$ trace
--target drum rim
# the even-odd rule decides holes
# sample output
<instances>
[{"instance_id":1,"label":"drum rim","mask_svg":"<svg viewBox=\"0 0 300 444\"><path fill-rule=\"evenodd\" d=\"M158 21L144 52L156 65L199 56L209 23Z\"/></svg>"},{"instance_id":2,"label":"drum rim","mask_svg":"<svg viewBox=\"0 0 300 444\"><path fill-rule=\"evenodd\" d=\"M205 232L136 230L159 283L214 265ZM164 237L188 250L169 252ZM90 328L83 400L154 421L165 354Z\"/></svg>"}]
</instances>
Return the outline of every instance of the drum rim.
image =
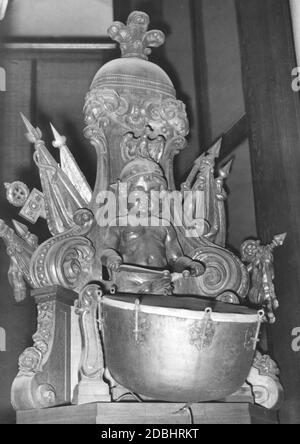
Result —
<instances>
[{"instance_id":1,"label":"drum rim","mask_svg":"<svg viewBox=\"0 0 300 444\"><path fill-rule=\"evenodd\" d=\"M209 314L211 320L217 322L230 323L257 323L260 315L257 313L250 314L232 313L225 313L213 312L213 310L197 312L193 310L174 308L170 307L152 306L140 304L138 305L132 302L116 300L104 296L101 302L105 305L134 312L137 306L139 313L149 314L161 316L165 316L195 320L203 320Z\"/></svg>"}]
</instances>

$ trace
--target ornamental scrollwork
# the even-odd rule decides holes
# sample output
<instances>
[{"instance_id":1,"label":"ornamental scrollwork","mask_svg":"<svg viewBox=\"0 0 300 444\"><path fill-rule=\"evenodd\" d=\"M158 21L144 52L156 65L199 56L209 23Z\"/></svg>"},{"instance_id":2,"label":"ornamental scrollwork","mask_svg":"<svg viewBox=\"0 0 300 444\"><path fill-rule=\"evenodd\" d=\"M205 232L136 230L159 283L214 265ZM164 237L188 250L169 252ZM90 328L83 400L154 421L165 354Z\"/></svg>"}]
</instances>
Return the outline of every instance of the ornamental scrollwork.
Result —
<instances>
[{"instance_id":1,"label":"ornamental scrollwork","mask_svg":"<svg viewBox=\"0 0 300 444\"><path fill-rule=\"evenodd\" d=\"M153 30L147 31L150 22L149 17L145 12L135 11L129 15L126 25L121 22L117 21L112 24L108 30L108 33L111 38L119 43L123 57L138 57L147 60L151 52L150 47L159 47L165 42L165 36L163 32L159 30Z\"/></svg>"},{"instance_id":2,"label":"ornamental scrollwork","mask_svg":"<svg viewBox=\"0 0 300 444\"><path fill-rule=\"evenodd\" d=\"M268 376L277 381L279 380L280 372L280 371L276 363L272 360L270 356L266 355L262 355L259 351L257 351L255 357L253 365L254 368L256 368L261 376Z\"/></svg>"},{"instance_id":3,"label":"ornamental scrollwork","mask_svg":"<svg viewBox=\"0 0 300 444\"><path fill-rule=\"evenodd\" d=\"M94 220L93 214L89 210L81 209L76 212L74 216L75 227L65 233L52 238L41 245L34 254L31 263L31 274L35 287L39 288L56 285L59 285L66 288L76 289L81 286L86 276L88 280L88 277L94 260L95 252L92 242L83 235L88 233Z\"/></svg>"},{"instance_id":4,"label":"ornamental scrollwork","mask_svg":"<svg viewBox=\"0 0 300 444\"><path fill-rule=\"evenodd\" d=\"M91 307L92 309L93 304L100 304L103 293L103 290L100 284L88 284L81 292L79 298L75 305L77 315L81 315L84 313L90 313Z\"/></svg>"},{"instance_id":5,"label":"ornamental scrollwork","mask_svg":"<svg viewBox=\"0 0 300 444\"><path fill-rule=\"evenodd\" d=\"M242 244L241 251L242 260L249 265L247 268L251 278L251 288L248 296L249 300L252 304L263 306L265 309L267 318L270 323L274 323L276 319L274 313L279 308L279 302L276 295L273 281L275 277L273 264L274 260L273 255L275 248L282 246L286 238L286 234L282 234L274 237L273 241L267 245L262 245L259 240L247 240Z\"/></svg>"},{"instance_id":6,"label":"ornamental scrollwork","mask_svg":"<svg viewBox=\"0 0 300 444\"><path fill-rule=\"evenodd\" d=\"M100 339L99 328L101 325L101 319L100 306L103 290L100 284L88 284L80 293L79 298L75 305L75 313L79 316L79 320L82 338L82 351L80 372L82 377L91 378L100 377L104 368L103 356Z\"/></svg>"},{"instance_id":7,"label":"ornamental scrollwork","mask_svg":"<svg viewBox=\"0 0 300 444\"><path fill-rule=\"evenodd\" d=\"M246 382L252 387L255 403L267 409L278 410L283 402L284 396L283 388L279 378L280 372L276 363L267 355L262 355L260 352L256 351L254 362Z\"/></svg>"},{"instance_id":8,"label":"ornamental scrollwork","mask_svg":"<svg viewBox=\"0 0 300 444\"><path fill-rule=\"evenodd\" d=\"M221 295L226 292L229 291L236 294L239 298L244 299L246 298L249 288L249 276L245 265L234 255L229 251L211 244L212 245L206 245L195 250L191 255L194 260L197 260L205 264L206 268L206 273L197 279L199 288L202 295L208 297Z\"/></svg>"},{"instance_id":9,"label":"ornamental scrollwork","mask_svg":"<svg viewBox=\"0 0 300 444\"><path fill-rule=\"evenodd\" d=\"M87 94L85 106L84 110L85 114L85 120L88 127L101 127L105 130L111 123L117 124L124 128L124 133L131 132L137 137L142 136L146 128L151 128L151 138L153 139L160 136L167 140L175 136L180 136L185 137L189 131L189 126L184 103L171 97L164 97L159 94L148 96L144 94L135 94L134 101L132 95L125 93L121 94L112 89L104 88L94 88Z\"/></svg>"},{"instance_id":10,"label":"ornamental scrollwork","mask_svg":"<svg viewBox=\"0 0 300 444\"><path fill-rule=\"evenodd\" d=\"M38 305L38 322L37 331L33 337L34 345L23 352L19 358L19 370L21 374L28 375L42 371L44 362L46 362L48 353L51 348L51 343L53 339L53 335L55 326L55 319L54 315L55 307L55 302L46 302Z\"/></svg>"},{"instance_id":11,"label":"ornamental scrollwork","mask_svg":"<svg viewBox=\"0 0 300 444\"><path fill-rule=\"evenodd\" d=\"M216 332L216 327L214 322L211 318L211 312L212 312L209 308L205 313L203 320L194 322L190 330L190 343L196 347L200 351L209 348L211 345Z\"/></svg>"},{"instance_id":12,"label":"ornamental scrollwork","mask_svg":"<svg viewBox=\"0 0 300 444\"><path fill-rule=\"evenodd\" d=\"M161 159L164 152L165 145L165 141L163 137L159 136L155 139L149 139L149 131L150 130L146 129L145 134L139 138L135 138L132 133L127 133L122 139L120 145L122 158L124 162L128 162L135 159L137 157L142 157L149 158L159 163Z\"/></svg>"},{"instance_id":13,"label":"ornamental scrollwork","mask_svg":"<svg viewBox=\"0 0 300 444\"><path fill-rule=\"evenodd\" d=\"M26 349L19 358L19 371L22 373L26 374L37 373L40 367L42 359L42 354L38 350L33 347Z\"/></svg>"}]
</instances>

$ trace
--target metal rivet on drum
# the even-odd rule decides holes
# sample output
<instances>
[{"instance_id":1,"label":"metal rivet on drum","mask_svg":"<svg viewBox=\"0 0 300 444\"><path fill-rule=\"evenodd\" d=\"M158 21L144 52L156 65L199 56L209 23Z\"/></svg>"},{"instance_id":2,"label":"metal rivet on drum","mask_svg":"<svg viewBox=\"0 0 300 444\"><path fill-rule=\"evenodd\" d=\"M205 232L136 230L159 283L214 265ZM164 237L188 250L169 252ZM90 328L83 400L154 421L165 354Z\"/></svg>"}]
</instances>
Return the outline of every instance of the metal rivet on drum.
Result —
<instances>
[{"instance_id":1,"label":"metal rivet on drum","mask_svg":"<svg viewBox=\"0 0 300 444\"><path fill-rule=\"evenodd\" d=\"M213 310L211 308L207 308L204 313L204 317L202 321L196 321L193 325L190 331L191 337L191 344L196 346L197 349L201 351L209 347L213 340L215 333L215 328L214 323L211 318Z\"/></svg>"},{"instance_id":2,"label":"metal rivet on drum","mask_svg":"<svg viewBox=\"0 0 300 444\"><path fill-rule=\"evenodd\" d=\"M201 347L202 349L205 345L205 343L208 338L207 339L208 333L209 332L210 332L212 328L210 324L212 323L211 318L211 317L213 310L209 307L205 309L205 313L204 328ZM213 334L214 336L214 331Z\"/></svg>"},{"instance_id":3,"label":"metal rivet on drum","mask_svg":"<svg viewBox=\"0 0 300 444\"><path fill-rule=\"evenodd\" d=\"M258 322L255 336L253 339L253 349L256 350L257 345L260 341L259 336L260 331L262 322L263 322L265 315L265 314L264 310L259 310L257 314L258 316Z\"/></svg>"},{"instance_id":4,"label":"metal rivet on drum","mask_svg":"<svg viewBox=\"0 0 300 444\"><path fill-rule=\"evenodd\" d=\"M115 295L117 292L117 287L114 283L109 290L111 295Z\"/></svg>"},{"instance_id":5,"label":"metal rivet on drum","mask_svg":"<svg viewBox=\"0 0 300 444\"><path fill-rule=\"evenodd\" d=\"M138 299L136 299L135 304L135 328L133 332L134 332L135 338L135 340L138 344L139 338L139 322L140 304L140 300Z\"/></svg>"}]
</instances>

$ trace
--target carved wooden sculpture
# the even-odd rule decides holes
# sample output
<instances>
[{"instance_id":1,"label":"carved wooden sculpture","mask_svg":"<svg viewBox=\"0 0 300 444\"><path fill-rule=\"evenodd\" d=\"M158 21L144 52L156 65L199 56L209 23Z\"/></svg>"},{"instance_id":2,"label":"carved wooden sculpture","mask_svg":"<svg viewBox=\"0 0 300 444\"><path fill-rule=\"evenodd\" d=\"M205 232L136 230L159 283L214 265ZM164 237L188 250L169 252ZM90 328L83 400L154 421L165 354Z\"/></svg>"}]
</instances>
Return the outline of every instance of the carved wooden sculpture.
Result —
<instances>
[{"instance_id":1,"label":"carved wooden sculpture","mask_svg":"<svg viewBox=\"0 0 300 444\"><path fill-rule=\"evenodd\" d=\"M277 403L282 389L276 377L271 380L261 369L262 358L258 354L253 365L261 323L273 319L272 312L276 309L272 265L272 250L283 243L285 237L276 237L271 245L265 247L255 242L255 252L249 242L243 246L242 260L225 248L226 232L224 180L229 176L230 164L221 169L215 178L215 164L221 145L220 140L196 160L191 172L180 190L176 190L173 172L173 158L186 147L189 127L184 104L178 100L171 80L163 70L149 61L150 49L164 43L162 31L148 31L149 17L145 13L136 11L129 15L127 26L116 21L109 29L109 35L121 44L122 58L109 62L99 70L87 95L84 109L86 126L85 134L97 151L98 161L96 184L92 191L67 146L67 140L52 127L55 140L53 144L60 152L60 166L46 148L39 129L33 127L23 115L28 139L35 145L34 159L40 173L42 192L35 190L30 193L26 185L19 182L6 184L8 200L15 206L22 207L20 215L32 222L43 216L46 220L52 237L41 245L25 226L15 222L15 232L1 222L0 235L6 243L11 261L9 276L17 301L25 298L25 282L33 288L38 308L38 331L34 338L34 345L20 357L20 370L12 389L13 404L17 410L46 407L70 403L85 403L118 399L128 393L136 399L182 402L197 402L222 399L239 389L247 381L254 386L263 384L270 397L260 403L272 409ZM143 197L152 197L155 192L162 196L162 205L171 199L173 203L167 214L154 202L153 207L143 204Z\"/></svg>"}]
</instances>

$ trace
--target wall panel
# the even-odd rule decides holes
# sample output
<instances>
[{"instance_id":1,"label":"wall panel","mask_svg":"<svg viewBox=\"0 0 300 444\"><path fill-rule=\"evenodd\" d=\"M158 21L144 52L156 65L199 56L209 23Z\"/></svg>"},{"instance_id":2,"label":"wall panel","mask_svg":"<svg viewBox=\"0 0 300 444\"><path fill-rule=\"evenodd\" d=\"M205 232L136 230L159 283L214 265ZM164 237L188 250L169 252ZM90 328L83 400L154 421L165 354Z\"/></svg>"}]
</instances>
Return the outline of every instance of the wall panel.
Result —
<instances>
[{"instance_id":1,"label":"wall panel","mask_svg":"<svg viewBox=\"0 0 300 444\"><path fill-rule=\"evenodd\" d=\"M24 135L25 131L20 119L19 110L30 116L31 101L32 61L20 58L8 57L1 60L7 75L6 92L0 92L0 177L1 181L0 188L0 217L7 222L13 217L17 219L17 210L11 207L6 201L5 190L1 183L5 182L11 182L17 179L28 181L33 164L32 159L32 150ZM6 330L6 352L0 352L0 422L14 422L14 413L10 405L10 388L17 371L18 357L29 342L35 326L35 309L29 297L24 303L18 305L14 303L13 293L8 283L7 276L9 262L4 245L1 240L0 253L0 326Z\"/></svg>"}]
</instances>

